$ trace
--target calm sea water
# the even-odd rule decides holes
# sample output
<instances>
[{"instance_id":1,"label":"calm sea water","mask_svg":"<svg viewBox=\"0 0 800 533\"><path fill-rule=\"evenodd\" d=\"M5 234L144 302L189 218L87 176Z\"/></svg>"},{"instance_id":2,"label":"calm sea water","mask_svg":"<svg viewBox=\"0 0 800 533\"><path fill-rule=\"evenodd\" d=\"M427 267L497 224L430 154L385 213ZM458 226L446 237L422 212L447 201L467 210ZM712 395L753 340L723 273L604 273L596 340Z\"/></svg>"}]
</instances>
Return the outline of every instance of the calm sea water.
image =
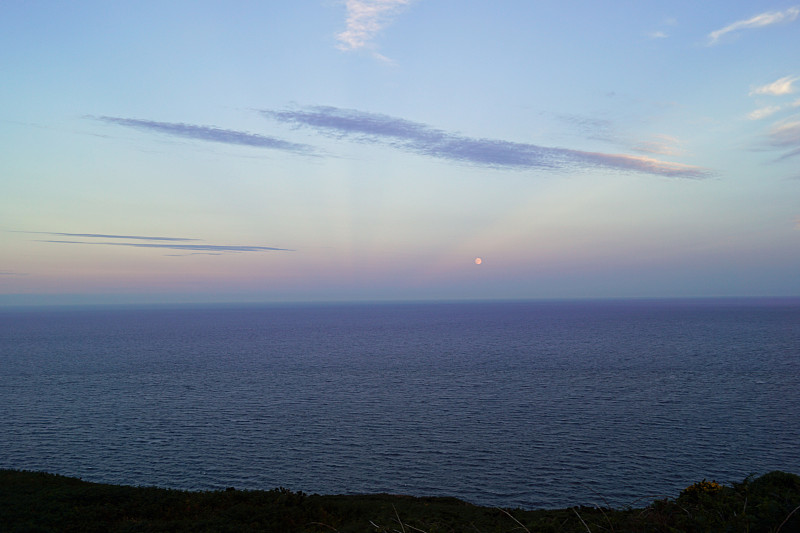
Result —
<instances>
[{"instance_id":1,"label":"calm sea water","mask_svg":"<svg viewBox=\"0 0 800 533\"><path fill-rule=\"evenodd\" d=\"M27 310L0 312L0 468L42 470L103 482L191 489L268 489L278 487L321 493L395 493L456 496L479 504L529 508L600 504L623 505L644 503L659 495L676 496L680 489L704 478L727 482L776 469L800 473L800 301L740 301L402 304L294 306L232 308Z\"/></svg>"}]
</instances>

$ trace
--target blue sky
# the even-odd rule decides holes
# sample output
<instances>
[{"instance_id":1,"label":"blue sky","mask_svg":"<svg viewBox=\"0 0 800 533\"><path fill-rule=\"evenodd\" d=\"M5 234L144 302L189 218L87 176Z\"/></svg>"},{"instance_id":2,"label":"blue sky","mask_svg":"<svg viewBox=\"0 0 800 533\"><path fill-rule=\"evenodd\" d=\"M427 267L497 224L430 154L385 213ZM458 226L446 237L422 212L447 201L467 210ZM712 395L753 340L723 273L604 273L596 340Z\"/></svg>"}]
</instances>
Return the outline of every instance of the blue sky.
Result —
<instances>
[{"instance_id":1,"label":"blue sky","mask_svg":"<svg viewBox=\"0 0 800 533\"><path fill-rule=\"evenodd\" d=\"M0 17L0 136L4 154L0 161L0 304L43 303L754 296L799 296L800 288L800 5L789 2L568 2L406 0L305 0L294 2L5 2Z\"/></svg>"}]
</instances>

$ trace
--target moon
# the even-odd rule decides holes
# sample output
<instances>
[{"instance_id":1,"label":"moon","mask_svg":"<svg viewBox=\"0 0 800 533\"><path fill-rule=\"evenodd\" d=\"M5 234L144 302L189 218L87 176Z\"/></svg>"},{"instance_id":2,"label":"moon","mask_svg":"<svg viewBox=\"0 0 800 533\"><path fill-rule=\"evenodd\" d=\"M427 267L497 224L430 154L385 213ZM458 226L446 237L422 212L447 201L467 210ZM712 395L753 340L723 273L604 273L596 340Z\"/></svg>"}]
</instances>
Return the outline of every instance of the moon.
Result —
<instances>
[{"instance_id":1,"label":"moon","mask_svg":"<svg viewBox=\"0 0 800 533\"><path fill-rule=\"evenodd\" d=\"M482 264L482 258L478 257L476 257L474 261L475 264L478 265Z\"/></svg>"}]
</instances>

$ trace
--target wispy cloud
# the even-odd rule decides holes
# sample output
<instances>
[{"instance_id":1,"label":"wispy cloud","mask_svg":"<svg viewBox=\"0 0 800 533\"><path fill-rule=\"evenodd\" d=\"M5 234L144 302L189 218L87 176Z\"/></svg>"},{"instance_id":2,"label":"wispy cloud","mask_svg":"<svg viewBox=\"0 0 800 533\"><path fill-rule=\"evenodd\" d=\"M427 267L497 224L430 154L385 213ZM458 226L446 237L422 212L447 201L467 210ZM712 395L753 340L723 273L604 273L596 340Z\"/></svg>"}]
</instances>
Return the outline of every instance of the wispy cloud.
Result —
<instances>
[{"instance_id":1,"label":"wispy cloud","mask_svg":"<svg viewBox=\"0 0 800 533\"><path fill-rule=\"evenodd\" d=\"M223 252L189 252L191 253L177 254L179 253L173 254L164 254L165 256L170 257L179 257L199 255L205 255L216 256L223 255Z\"/></svg>"},{"instance_id":2,"label":"wispy cloud","mask_svg":"<svg viewBox=\"0 0 800 533\"><path fill-rule=\"evenodd\" d=\"M751 120L759 120L770 116L778 112L782 109L782 106L767 106L755 110L751 112L746 117Z\"/></svg>"},{"instance_id":3,"label":"wispy cloud","mask_svg":"<svg viewBox=\"0 0 800 533\"><path fill-rule=\"evenodd\" d=\"M677 156L686 153L681 147L681 141L675 137L667 135L655 135L652 139L641 142L633 147L636 152L673 156Z\"/></svg>"},{"instance_id":4,"label":"wispy cloud","mask_svg":"<svg viewBox=\"0 0 800 533\"><path fill-rule=\"evenodd\" d=\"M10 271L0 270L0 276L23 276L27 275L26 273L22 273L13 271Z\"/></svg>"},{"instance_id":5,"label":"wispy cloud","mask_svg":"<svg viewBox=\"0 0 800 533\"><path fill-rule=\"evenodd\" d=\"M794 76L786 76L768 84L754 88L750 91L749 95L782 95L794 93L795 89L792 84L800 78L800 77Z\"/></svg>"},{"instance_id":6,"label":"wispy cloud","mask_svg":"<svg viewBox=\"0 0 800 533\"><path fill-rule=\"evenodd\" d=\"M65 240L40 240L37 242L67 244L74 244L131 247L142 248L150 248L207 252L250 252L273 251L294 251L290 249L261 246L239 245L217 245L195 244L176 244L152 243L101 242L79 241Z\"/></svg>"},{"instance_id":7,"label":"wispy cloud","mask_svg":"<svg viewBox=\"0 0 800 533\"><path fill-rule=\"evenodd\" d=\"M172 123L138 119L103 116L89 118L113 124L179 137L226 144L272 149L304 154L309 154L313 152L313 148L308 145L290 142L282 139L239 131L219 128L212 126L205 126L180 123Z\"/></svg>"},{"instance_id":8,"label":"wispy cloud","mask_svg":"<svg viewBox=\"0 0 800 533\"><path fill-rule=\"evenodd\" d=\"M664 39L669 37L669 35L666 31L662 30L653 30L644 34L651 39ZM676 18L672 17L667 18L663 19L660 25L663 26L676 26L678 23Z\"/></svg>"},{"instance_id":9,"label":"wispy cloud","mask_svg":"<svg viewBox=\"0 0 800 533\"><path fill-rule=\"evenodd\" d=\"M800 79L798 76L787 76L768 84L752 89L749 94L751 96L763 95L774 96L783 96L796 92L794 82ZM784 110L793 108L800 107L800 98L792 103L766 106L754 110L747 115L747 118L751 120L758 120L766 118Z\"/></svg>"},{"instance_id":10,"label":"wispy cloud","mask_svg":"<svg viewBox=\"0 0 800 533\"><path fill-rule=\"evenodd\" d=\"M796 146L800 146L800 117L795 116L774 124L769 133L772 145L777 147Z\"/></svg>"},{"instance_id":11,"label":"wispy cloud","mask_svg":"<svg viewBox=\"0 0 800 533\"><path fill-rule=\"evenodd\" d=\"M724 35L742 30L764 27L780 23L794 21L800 14L800 8L795 6L782 11L777 11L767 12L756 15L749 19L737 21L723 28L711 32L708 36L708 45L716 45Z\"/></svg>"},{"instance_id":12,"label":"wispy cloud","mask_svg":"<svg viewBox=\"0 0 800 533\"><path fill-rule=\"evenodd\" d=\"M389 22L402 8L409 4L411 0L346 0L347 18L346 29L337 35L340 50L355 50L365 47Z\"/></svg>"},{"instance_id":13,"label":"wispy cloud","mask_svg":"<svg viewBox=\"0 0 800 533\"><path fill-rule=\"evenodd\" d=\"M768 143L773 148L778 149L789 150L778 158L778 160L783 160L800 155L800 116L796 115L795 116L776 122L767 133Z\"/></svg>"},{"instance_id":14,"label":"wispy cloud","mask_svg":"<svg viewBox=\"0 0 800 533\"><path fill-rule=\"evenodd\" d=\"M110 239L114 241L52 239L48 240L41 239L36 241L45 243L118 246L140 248L149 248L195 252L199 254L217 255L228 252L295 251L290 249L284 248L250 245L227 245L195 244L203 239L176 237L103 234L99 233L75 233L32 231L13 231L17 233L47 235L59 237L78 237L86 239Z\"/></svg>"},{"instance_id":15,"label":"wispy cloud","mask_svg":"<svg viewBox=\"0 0 800 533\"><path fill-rule=\"evenodd\" d=\"M101 238L110 239L140 240L155 241L199 241L200 239L173 237L147 236L116 235L110 234L78 233L51 232L32 231L14 231L15 233L38 234L67 237Z\"/></svg>"},{"instance_id":16,"label":"wispy cloud","mask_svg":"<svg viewBox=\"0 0 800 533\"><path fill-rule=\"evenodd\" d=\"M498 168L526 170L530 169L549 170L559 170L572 168L583 169L597 167L639 172L672 177L697 178L707 177L710 173L704 168L625 154L610 154L541 146L531 144L492 139L470 137L434 128L424 124L385 115L325 106L317 106L299 110L288 110L284 111L262 110L264 115L278 121L294 125L311 127L322 133L359 142L384 144L392 147L426 156L463 163Z\"/></svg>"},{"instance_id":17,"label":"wispy cloud","mask_svg":"<svg viewBox=\"0 0 800 533\"><path fill-rule=\"evenodd\" d=\"M598 118L576 114L564 113L559 113L554 115L558 119L568 124L583 137L589 139L616 142L616 135L612 121L605 119Z\"/></svg>"}]
</instances>

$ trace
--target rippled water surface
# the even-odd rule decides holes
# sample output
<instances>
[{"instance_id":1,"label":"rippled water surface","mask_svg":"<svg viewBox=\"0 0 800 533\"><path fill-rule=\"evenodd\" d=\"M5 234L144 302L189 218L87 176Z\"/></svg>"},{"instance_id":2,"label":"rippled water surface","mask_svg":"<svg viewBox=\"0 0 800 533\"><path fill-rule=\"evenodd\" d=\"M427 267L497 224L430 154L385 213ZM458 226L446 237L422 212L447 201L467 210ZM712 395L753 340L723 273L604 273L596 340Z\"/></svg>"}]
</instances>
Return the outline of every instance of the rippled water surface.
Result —
<instances>
[{"instance_id":1,"label":"rippled water surface","mask_svg":"<svg viewBox=\"0 0 800 533\"><path fill-rule=\"evenodd\" d=\"M479 504L530 508L599 503L626 505L641 497L676 496L679 489L704 478L727 482L776 469L800 473L800 302L691 302L491 303L291 306L234 308L21 310L0 313L0 468L44 470L94 481L191 489L269 489L279 486L321 494L379 492L456 496Z\"/></svg>"}]
</instances>

